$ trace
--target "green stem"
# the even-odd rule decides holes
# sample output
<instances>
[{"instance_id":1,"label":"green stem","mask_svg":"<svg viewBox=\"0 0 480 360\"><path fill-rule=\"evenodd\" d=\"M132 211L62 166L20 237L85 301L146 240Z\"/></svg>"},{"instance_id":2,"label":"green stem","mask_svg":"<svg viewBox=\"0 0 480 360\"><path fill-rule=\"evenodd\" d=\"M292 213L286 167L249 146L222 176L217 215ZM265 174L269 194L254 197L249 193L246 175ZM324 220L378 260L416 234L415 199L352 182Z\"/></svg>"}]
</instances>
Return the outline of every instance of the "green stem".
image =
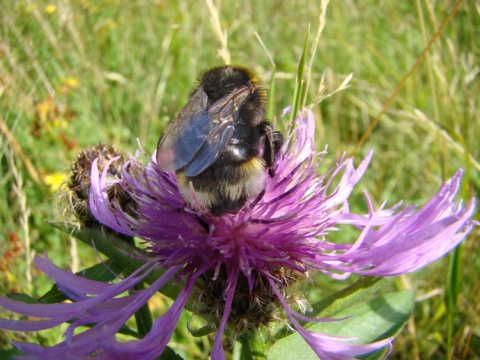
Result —
<instances>
[{"instance_id":1,"label":"green stem","mask_svg":"<svg viewBox=\"0 0 480 360\"><path fill-rule=\"evenodd\" d=\"M239 336L237 340L240 344L240 353L236 360L266 360L267 358L266 353L268 349L268 341L265 332L259 329L251 333Z\"/></svg>"},{"instance_id":2,"label":"green stem","mask_svg":"<svg viewBox=\"0 0 480 360\"><path fill-rule=\"evenodd\" d=\"M452 348L453 326L453 316L457 310L457 302L461 272L461 254L462 248L460 244L449 256L449 262L445 292L445 301L448 313L447 318L447 360L451 360Z\"/></svg>"},{"instance_id":3,"label":"green stem","mask_svg":"<svg viewBox=\"0 0 480 360\"><path fill-rule=\"evenodd\" d=\"M153 324L152 319L151 312L150 312L148 303L147 301L135 314L135 318L138 332L144 337L151 329ZM135 291L141 290L145 287L143 283L138 284L134 286Z\"/></svg>"},{"instance_id":4,"label":"green stem","mask_svg":"<svg viewBox=\"0 0 480 360\"><path fill-rule=\"evenodd\" d=\"M453 313L448 311L447 316L447 341L446 358L447 360L451 360L452 359L451 354L452 356L452 344L453 324Z\"/></svg>"},{"instance_id":5,"label":"green stem","mask_svg":"<svg viewBox=\"0 0 480 360\"><path fill-rule=\"evenodd\" d=\"M137 326L137 330L142 337L146 336L152 328L153 323L151 313L149 309L148 301L134 314ZM141 282L133 286L134 291L139 291L144 290L145 286L143 282ZM133 238L125 236L123 239L126 243L134 247L135 247L135 243ZM126 271L127 275L130 272ZM128 293L133 293L132 291Z\"/></svg>"}]
</instances>

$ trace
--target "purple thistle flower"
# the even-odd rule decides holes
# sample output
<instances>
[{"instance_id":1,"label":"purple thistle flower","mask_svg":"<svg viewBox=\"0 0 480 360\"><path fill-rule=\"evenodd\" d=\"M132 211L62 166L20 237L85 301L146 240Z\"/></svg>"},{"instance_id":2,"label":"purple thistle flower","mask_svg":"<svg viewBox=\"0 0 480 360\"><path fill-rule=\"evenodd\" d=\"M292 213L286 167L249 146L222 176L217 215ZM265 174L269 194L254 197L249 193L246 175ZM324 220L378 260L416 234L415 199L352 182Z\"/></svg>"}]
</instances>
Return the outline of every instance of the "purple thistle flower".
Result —
<instances>
[{"instance_id":1,"label":"purple thistle flower","mask_svg":"<svg viewBox=\"0 0 480 360\"><path fill-rule=\"evenodd\" d=\"M264 297L255 307L256 327L272 320L270 302L276 301L282 306L291 323L321 359L347 359L390 345L391 338L369 344L353 344L354 339L337 337L304 330L298 321L325 321L329 319L310 319L292 309L287 290L288 286L307 271L320 271L335 278L344 278L353 273L376 276L391 276L413 271L439 258L456 246L477 223L471 220L475 207L474 198L464 207L455 200L462 174L460 169L450 180L443 184L433 198L418 210L412 207L375 210L367 193L368 214L356 214L349 211L348 199L354 187L363 175L372 156L371 151L356 169L351 158L341 159L323 175L317 175L317 166L327 151L315 153L313 136L315 124L312 113L307 111L305 116L299 116L289 138L278 155L275 176L268 181L264 192L246 204L238 213L215 217L207 212L186 206L177 187L175 174L162 171L152 159L145 165L133 157L124 164L122 178L108 179L108 165L99 173L96 162L92 165L90 209L98 221L118 232L147 241L153 260L115 285L85 279L59 269L45 259L36 257L36 265L56 282L60 288L73 302L66 304L36 305L20 303L7 298L0 298L0 306L11 311L44 319L36 321L17 321L0 319L0 328L21 331L33 331L49 328L73 319L65 335L65 341L48 349L38 345L16 342L16 346L34 358L57 358L78 359L94 354L101 359L154 359L164 350L190 295L196 291L200 302L206 301L206 306L199 308L202 315L213 317L217 332L212 354L212 359L225 359L222 336L228 328L234 333L249 330L238 327L243 320L236 315L239 293L251 293L260 287L265 289ZM115 335L126 321L172 278L185 281L184 287L169 310L155 321L151 331L142 339L125 342L116 341ZM108 199L108 188L119 184L135 202L136 217ZM328 233L340 226L353 226L362 232L352 244L338 244L328 240ZM147 288L122 297L117 297L141 281L155 268L163 268L167 271L154 283ZM215 308L219 301L218 317L203 312L204 308ZM195 290L195 284L200 282L217 300L210 299L206 291ZM78 334L73 333L78 326L94 323L94 326Z\"/></svg>"}]
</instances>

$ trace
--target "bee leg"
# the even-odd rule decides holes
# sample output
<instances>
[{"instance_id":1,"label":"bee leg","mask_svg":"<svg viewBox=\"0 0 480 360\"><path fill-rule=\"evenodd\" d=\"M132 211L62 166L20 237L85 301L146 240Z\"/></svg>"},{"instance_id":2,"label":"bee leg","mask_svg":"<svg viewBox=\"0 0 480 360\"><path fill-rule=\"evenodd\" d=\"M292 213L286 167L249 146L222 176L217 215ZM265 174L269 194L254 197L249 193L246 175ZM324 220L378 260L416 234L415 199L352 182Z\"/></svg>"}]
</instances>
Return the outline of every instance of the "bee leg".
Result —
<instances>
[{"instance_id":1,"label":"bee leg","mask_svg":"<svg viewBox=\"0 0 480 360\"><path fill-rule=\"evenodd\" d=\"M210 229L210 228L207 222L198 216L197 215L197 219L199 223L203 228L205 231L205 232L209 233Z\"/></svg>"},{"instance_id":2,"label":"bee leg","mask_svg":"<svg viewBox=\"0 0 480 360\"><path fill-rule=\"evenodd\" d=\"M263 158L269 173L270 177L273 177L275 173L274 168L274 163L275 157L278 152L283 144L283 136L279 131L274 131L271 125L266 121L259 125L260 132L264 138L264 145Z\"/></svg>"}]
</instances>

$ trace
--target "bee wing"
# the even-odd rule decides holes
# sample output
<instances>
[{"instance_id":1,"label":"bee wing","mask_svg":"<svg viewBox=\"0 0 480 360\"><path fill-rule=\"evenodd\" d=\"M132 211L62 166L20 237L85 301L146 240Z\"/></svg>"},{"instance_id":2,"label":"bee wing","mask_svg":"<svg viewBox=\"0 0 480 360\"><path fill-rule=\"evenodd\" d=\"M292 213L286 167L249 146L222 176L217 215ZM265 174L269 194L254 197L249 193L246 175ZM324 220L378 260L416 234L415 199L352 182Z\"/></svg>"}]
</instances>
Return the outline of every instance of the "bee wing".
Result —
<instances>
[{"instance_id":1,"label":"bee wing","mask_svg":"<svg viewBox=\"0 0 480 360\"><path fill-rule=\"evenodd\" d=\"M238 116L238 110L243 104L250 93L250 88L243 87L220 99L206 111L208 98L202 88L196 92L174 121L166 134L160 141L157 152L157 163L165 170L177 170L182 168L186 176L196 176L214 163L233 135L236 120Z\"/></svg>"},{"instance_id":2,"label":"bee wing","mask_svg":"<svg viewBox=\"0 0 480 360\"><path fill-rule=\"evenodd\" d=\"M232 137L235 129L235 123L238 118L238 111L252 91L249 87L244 86L215 102L209 109L207 113L209 121L209 133L205 141L190 163L187 164L183 170L186 176L196 176L202 172L216 161L221 153Z\"/></svg>"},{"instance_id":3,"label":"bee wing","mask_svg":"<svg viewBox=\"0 0 480 360\"><path fill-rule=\"evenodd\" d=\"M202 172L215 162L231 138L234 132L233 116L228 116L227 118L223 118L224 122L221 127L215 129L211 136L209 136L203 145L195 155L191 162L185 166L183 170L186 175L191 177L199 175Z\"/></svg>"},{"instance_id":4,"label":"bee wing","mask_svg":"<svg viewBox=\"0 0 480 360\"><path fill-rule=\"evenodd\" d=\"M204 143L209 131L208 126L208 118L206 110L208 103L208 97L201 87L192 96L176 117L172 123L166 130L160 139L157 148L157 163L164 171L174 171L179 169L189 163Z\"/></svg>"}]
</instances>

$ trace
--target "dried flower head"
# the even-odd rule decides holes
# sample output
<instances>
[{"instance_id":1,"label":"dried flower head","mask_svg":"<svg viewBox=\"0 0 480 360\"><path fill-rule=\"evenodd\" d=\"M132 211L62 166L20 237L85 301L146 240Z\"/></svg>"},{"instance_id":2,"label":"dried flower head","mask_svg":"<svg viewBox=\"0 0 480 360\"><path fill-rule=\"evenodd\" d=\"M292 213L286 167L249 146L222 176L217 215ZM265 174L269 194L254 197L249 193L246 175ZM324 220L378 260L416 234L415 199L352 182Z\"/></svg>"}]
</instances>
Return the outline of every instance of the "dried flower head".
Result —
<instances>
[{"instance_id":1,"label":"dried flower head","mask_svg":"<svg viewBox=\"0 0 480 360\"><path fill-rule=\"evenodd\" d=\"M80 226L91 227L95 227L99 225L98 221L93 217L89 207L89 196L91 188L91 168L95 158L100 166L104 166L109 162L108 176L113 180L117 180L121 179L122 173L122 166L125 158L124 154L117 152L113 146L100 143L86 149L76 156L76 160L72 165L68 174L68 178L62 189L61 198L63 206L67 205L63 210L64 215L73 215L78 221ZM120 185L113 185L109 190L108 196L111 201L119 204L122 209L133 211L133 203L127 192L122 189Z\"/></svg>"}]
</instances>

